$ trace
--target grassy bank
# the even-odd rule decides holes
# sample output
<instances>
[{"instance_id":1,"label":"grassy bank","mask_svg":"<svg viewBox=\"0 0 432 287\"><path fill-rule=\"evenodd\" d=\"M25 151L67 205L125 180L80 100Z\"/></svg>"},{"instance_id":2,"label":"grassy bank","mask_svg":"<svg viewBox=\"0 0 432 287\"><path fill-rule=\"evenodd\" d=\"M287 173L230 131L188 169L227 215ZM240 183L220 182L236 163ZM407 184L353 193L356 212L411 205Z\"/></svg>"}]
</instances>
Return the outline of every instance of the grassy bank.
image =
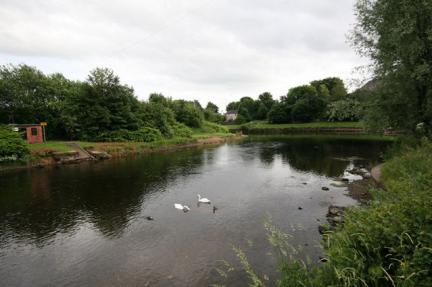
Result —
<instances>
[{"instance_id":1,"label":"grassy bank","mask_svg":"<svg viewBox=\"0 0 432 287\"><path fill-rule=\"evenodd\" d=\"M251 128L261 128L265 129L278 128L362 128L363 126L361 122L321 122L301 123L279 124L271 124L266 121L255 121L244 124L238 125L227 125L226 127L231 130L232 129L238 129L243 126Z\"/></svg>"},{"instance_id":2,"label":"grassy bank","mask_svg":"<svg viewBox=\"0 0 432 287\"><path fill-rule=\"evenodd\" d=\"M92 148L112 154L115 156L138 153L144 153L149 151L170 149L186 145L190 146L204 144L221 142L227 139L236 137L232 134L226 133L206 133L201 131L193 134L191 138L176 138L146 143L147 142L96 142L74 141L50 141L46 143L29 145L32 155L32 160L36 161L40 158L52 153L73 151L73 149L68 145L73 142L78 144L81 148Z\"/></svg>"},{"instance_id":3,"label":"grassy bank","mask_svg":"<svg viewBox=\"0 0 432 287\"><path fill-rule=\"evenodd\" d=\"M325 233L323 241L327 263L317 267L309 267L300 262L291 263L284 263L282 267L283 276L279 286L432 286L432 143L424 141L417 149L407 149L403 154L388 161L384 166L382 172L382 179L386 190L376 189L372 191L374 198L373 202L367 207L351 208L346 211L343 226L338 227L336 231Z\"/></svg>"}]
</instances>

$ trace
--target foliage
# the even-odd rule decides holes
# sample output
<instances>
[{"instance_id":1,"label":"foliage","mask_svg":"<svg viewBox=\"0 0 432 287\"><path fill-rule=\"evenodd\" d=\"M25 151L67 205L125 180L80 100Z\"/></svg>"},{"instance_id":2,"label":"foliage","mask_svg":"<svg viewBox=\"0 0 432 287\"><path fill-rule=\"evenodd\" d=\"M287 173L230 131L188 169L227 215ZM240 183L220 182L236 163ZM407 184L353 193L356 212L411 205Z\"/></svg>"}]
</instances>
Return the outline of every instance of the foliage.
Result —
<instances>
[{"instance_id":1,"label":"foliage","mask_svg":"<svg viewBox=\"0 0 432 287\"><path fill-rule=\"evenodd\" d=\"M194 102L190 102L183 100L176 100L171 102L171 108L175 115L176 121L183 123L188 126L196 128L201 127L204 119L204 116L200 106L197 106Z\"/></svg>"},{"instance_id":2,"label":"foliage","mask_svg":"<svg viewBox=\"0 0 432 287\"><path fill-rule=\"evenodd\" d=\"M192 136L192 130L188 127L185 125L181 123L176 123L174 126L174 137L185 138L191 138Z\"/></svg>"},{"instance_id":3,"label":"foliage","mask_svg":"<svg viewBox=\"0 0 432 287\"><path fill-rule=\"evenodd\" d=\"M329 121L358 121L361 117L362 108L360 102L352 98L347 98L345 99L336 101L329 104L327 108L327 117Z\"/></svg>"},{"instance_id":4,"label":"foliage","mask_svg":"<svg viewBox=\"0 0 432 287\"><path fill-rule=\"evenodd\" d=\"M373 60L374 77L380 81L378 97L370 106L369 113L374 114L369 116L378 125L388 125L394 128L413 131L418 123L424 123L427 129L431 131L432 123L432 65L432 16L432 1L422 0L358 0L356 7L357 23L352 34L352 42L360 54L368 57Z\"/></svg>"},{"instance_id":5,"label":"foliage","mask_svg":"<svg viewBox=\"0 0 432 287\"><path fill-rule=\"evenodd\" d=\"M228 133L228 129L224 126L210 122L206 121L204 121L203 126L199 129L195 129L195 132L198 133Z\"/></svg>"},{"instance_id":6,"label":"foliage","mask_svg":"<svg viewBox=\"0 0 432 287\"><path fill-rule=\"evenodd\" d=\"M23 140L18 132L12 131L11 127L2 125L0 125L0 161L10 161L21 160L25 159L25 157L29 155L30 151L27 143Z\"/></svg>"},{"instance_id":7,"label":"foliage","mask_svg":"<svg viewBox=\"0 0 432 287\"><path fill-rule=\"evenodd\" d=\"M107 132L99 134L96 139L97 141L114 142L124 142L128 141L143 142L151 142L161 140L163 139L162 135L159 130L152 128L148 127L144 127L135 131L131 131L122 129L114 131Z\"/></svg>"},{"instance_id":8,"label":"foliage","mask_svg":"<svg viewBox=\"0 0 432 287\"><path fill-rule=\"evenodd\" d=\"M278 102L273 105L268 114L268 119L270 123L274 124L278 124L285 123L289 122L290 115L290 111L288 110L287 106Z\"/></svg>"},{"instance_id":9,"label":"foliage","mask_svg":"<svg viewBox=\"0 0 432 287\"><path fill-rule=\"evenodd\" d=\"M344 83L340 78L334 77L330 77L332 78L326 78L324 79L311 82L311 86L315 87L320 97L321 97L327 101L336 101L341 100L347 95L347 91L345 87Z\"/></svg>"},{"instance_id":10,"label":"foliage","mask_svg":"<svg viewBox=\"0 0 432 287\"><path fill-rule=\"evenodd\" d=\"M171 138L175 136L191 137L191 130L178 123L183 123L189 127L198 128L202 126L204 119L214 122L222 122L224 118L218 111L218 107L210 102L204 110L198 101L173 100L162 95L154 93L150 95L148 102L139 101L135 95L133 88L121 83L119 78L111 69L103 68L97 68L91 71L85 82L71 81L60 74L45 75L34 67L23 65L16 66L0 66L0 123L38 123L42 121L48 122L47 131L48 138L53 139L94 140L133 140L130 135L144 127L156 129L166 138ZM137 140L142 141L152 140L152 136L145 138L151 133L147 130L143 134L144 138L138 136Z\"/></svg>"},{"instance_id":11,"label":"foliage","mask_svg":"<svg viewBox=\"0 0 432 287\"><path fill-rule=\"evenodd\" d=\"M143 125L155 128L159 130L163 135L164 137L169 138L173 137L175 132L175 127L176 123L174 112L169 108L160 103L151 100L150 102L144 102L140 103L139 115L138 116L143 123Z\"/></svg>"},{"instance_id":12,"label":"foliage","mask_svg":"<svg viewBox=\"0 0 432 287\"><path fill-rule=\"evenodd\" d=\"M281 97L281 103L287 105L291 111L291 117L293 121L298 122L309 122L320 118L323 114L326 107L325 101L319 96L315 87L305 85L307 86L301 86L290 89L286 97Z\"/></svg>"},{"instance_id":13,"label":"foliage","mask_svg":"<svg viewBox=\"0 0 432 287\"><path fill-rule=\"evenodd\" d=\"M373 191L375 200L370 206L362 208L351 208L346 211L344 218L344 225L336 230L325 234L324 244L327 263L319 267L308 268L297 265L285 264L283 268L284 275L280 286L336 286L432 286L432 218L431 214L432 204L432 196L430 192L432 188L432 144L424 140L418 148L406 150L403 155L393 159L385 164L382 176L386 191L378 190ZM300 282L293 282L294 278Z\"/></svg>"}]
</instances>

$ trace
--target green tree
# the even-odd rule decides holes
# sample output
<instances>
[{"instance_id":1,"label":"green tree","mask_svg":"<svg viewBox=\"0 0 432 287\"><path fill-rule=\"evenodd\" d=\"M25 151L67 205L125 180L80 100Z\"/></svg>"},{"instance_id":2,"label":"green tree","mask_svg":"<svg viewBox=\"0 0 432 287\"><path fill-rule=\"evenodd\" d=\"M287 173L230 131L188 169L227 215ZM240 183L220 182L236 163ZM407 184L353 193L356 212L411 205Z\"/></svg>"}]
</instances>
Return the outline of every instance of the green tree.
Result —
<instances>
[{"instance_id":1,"label":"green tree","mask_svg":"<svg viewBox=\"0 0 432 287\"><path fill-rule=\"evenodd\" d=\"M204 115L202 111L194 102L190 102L183 100L176 100L172 102L171 108L174 112L177 121L186 125L190 127L197 128L201 127L204 119Z\"/></svg>"},{"instance_id":2,"label":"green tree","mask_svg":"<svg viewBox=\"0 0 432 287\"><path fill-rule=\"evenodd\" d=\"M345 87L344 83L340 78L334 77L331 77L311 82L311 84L317 91L319 96L320 96L329 100L330 101L334 101L343 99L347 94L347 91Z\"/></svg>"},{"instance_id":3,"label":"green tree","mask_svg":"<svg viewBox=\"0 0 432 287\"><path fill-rule=\"evenodd\" d=\"M21 137L19 133L12 130L10 126L0 125L0 162L5 161L12 161L25 159L25 157L29 155L30 151L27 144Z\"/></svg>"},{"instance_id":4,"label":"green tree","mask_svg":"<svg viewBox=\"0 0 432 287\"><path fill-rule=\"evenodd\" d=\"M263 104L267 108L265 109L270 110L275 101L274 100L272 94L268 92L263 92L265 93L260 94L258 98L258 101Z\"/></svg>"},{"instance_id":5,"label":"green tree","mask_svg":"<svg viewBox=\"0 0 432 287\"><path fill-rule=\"evenodd\" d=\"M290 122L291 117L290 115L290 111L287 111L287 105L284 104L276 101L272 106L268 114L268 118L269 122L275 124L286 123Z\"/></svg>"},{"instance_id":6,"label":"green tree","mask_svg":"<svg viewBox=\"0 0 432 287\"><path fill-rule=\"evenodd\" d=\"M376 114L370 118L378 119L374 124L381 125L389 125L395 128L409 130L414 130L417 124L423 122L430 131L432 126L432 1L426 0L358 0L356 6L357 23L352 34L352 41L358 52L362 55L370 58L373 62L374 77L380 81L378 97L370 104L369 112Z\"/></svg>"},{"instance_id":7,"label":"green tree","mask_svg":"<svg viewBox=\"0 0 432 287\"><path fill-rule=\"evenodd\" d=\"M315 87L311 85L304 85L306 86L301 86L290 89L286 97L281 97L281 102L289 107L290 107L292 120L296 122L308 122L319 119L323 116L326 106L325 100L319 96L317 91Z\"/></svg>"},{"instance_id":8,"label":"green tree","mask_svg":"<svg viewBox=\"0 0 432 287\"><path fill-rule=\"evenodd\" d=\"M211 111L215 113L218 113L219 111L219 110L218 106L211 102L208 102L207 107L206 105L206 110Z\"/></svg>"},{"instance_id":9,"label":"green tree","mask_svg":"<svg viewBox=\"0 0 432 287\"><path fill-rule=\"evenodd\" d=\"M78 94L70 98L69 103L72 107L66 111L73 114L67 115L78 133L75 137L81 137L85 139L92 139L97 137L101 133L123 129L126 130L137 130L141 123L138 117L139 105L132 88L121 84L118 76L116 76L112 70L105 68L98 68L90 72L87 82L83 84Z\"/></svg>"}]
</instances>

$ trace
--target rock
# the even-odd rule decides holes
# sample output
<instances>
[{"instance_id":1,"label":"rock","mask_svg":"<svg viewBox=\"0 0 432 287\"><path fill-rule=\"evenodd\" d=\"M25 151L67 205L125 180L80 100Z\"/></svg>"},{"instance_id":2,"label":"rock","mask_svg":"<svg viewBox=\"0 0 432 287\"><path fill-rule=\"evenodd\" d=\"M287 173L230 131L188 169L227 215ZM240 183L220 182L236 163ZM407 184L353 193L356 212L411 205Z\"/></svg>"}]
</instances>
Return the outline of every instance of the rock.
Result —
<instances>
[{"instance_id":1,"label":"rock","mask_svg":"<svg viewBox=\"0 0 432 287\"><path fill-rule=\"evenodd\" d=\"M339 216L343 214L345 208L343 207L331 205L330 207L329 205L328 212L327 216Z\"/></svg>"},{"instance_id":2,"label":"rock","mask_svg":"<svg viewBox=\"0 0 432 287\"><path fill-rule=\"evenodd\" d=\"M328 191L330 189L327 187L322 187L323 192L324 191Z\"/></svg>"},{"instance_id":3,"label":"rock","mask_svg":"<svg viewBox=\"0 0 432 287\"><path fill-rule=\"evenodd\" d=\"M326 262L329 260L327 258L320 256L319 259L320 262Z\"/></svg>"},{"instance_id":4,"label":"rock","mask_svg":"<svg viewBox=\"0 0 432 287\"><path fill-rule=\"evenodd\" d=\"M305 182L301 183L304 185L307 185L307 183Z\"/></svg>"},{"instance_id":5,"label":"rock","mask_svg":"<svg viewBox=\"0 0 432 287\"><path fill-rule=\"evenodd\" d=\"M98 160L103 160L112 158L111 157L111 155L105 152L94 150L88 150L89 153Z\"/></svg>"},{"instance_id":6,"label":"rock","mask_svg":"<svg viewBox=\"0 0 432 287\"><path fill-rule=\"evenodd\" d=\"M324 226L323 225L319 225L318 230L320 234L324 234L328 229Z\"/></svg>"},{"instance_id":7,"label":"rock","mask_svg":"<svg viewBox=\"0 0 432 287\"><path fill-rule=\"evenodd\" d=\"M349 182L349 179L347 178L342 178L341 180L345 182Z\"/></svg>"},{"instance_id":8,"label":"rock","mask_svg":"<svg viewBox=\"0 0 432 287\"><path fill-rule=\"evenodd\" d=\"M335 181L329 184L332 186L335 187L346 187L347 185L348 184L344 181Z\"/></svg>"},{"instance_id":9,"label":"rock","mask_svg":"<svg viewBox=\"0 0 432 287\"><path fill-rule=\"evenodd\" d=\"M300 210L304 209L302 207L298 207L299 211Z\"/></svg>"},{"instance_id":10,"label":"rock","mask_svg":"<svg viewBox=\"0 0 432 287\"><path fill-rule=\"evenodd\" d=\"M154 220L155 219L151 216L147 216L146 219L150 221Z\"/></svg>"}]
</instances>

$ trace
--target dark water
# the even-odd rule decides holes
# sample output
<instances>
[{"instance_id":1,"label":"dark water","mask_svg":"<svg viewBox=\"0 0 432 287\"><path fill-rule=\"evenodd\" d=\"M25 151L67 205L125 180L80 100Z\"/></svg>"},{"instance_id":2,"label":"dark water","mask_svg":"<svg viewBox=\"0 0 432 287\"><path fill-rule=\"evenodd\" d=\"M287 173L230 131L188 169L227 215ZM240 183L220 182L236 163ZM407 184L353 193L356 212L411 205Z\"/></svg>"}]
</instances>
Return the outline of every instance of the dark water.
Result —
<instances>
[{"instance_id":1,"label":"dark water","mask_svg":"<svg viewBox=\"0 0 432 287\"><path fill-rule=\"evenodd\" d=\"M322 191L321 186L328 186L332 179L341 175L350 164L369 164L376 161L386 146L385 142L321 138L264 138L258 141L253 140L209 148L200 148L137 158L27 171L0 175L0 286L207 286L214 283L221 283L233 286L244 286L246 276L240 269L232 249L233 245L241 248L260 275L267 274L272 282L277 276L277 261L267 241L263 224L266 215L272 217L273 223L293 236L289 241L296 246L301 246L298 258L310 257L314 263L320 254L318 226L324 219L329 204L353 205L354 201L345 195L345 188L330 187L330 191ZM214 269L222 264L219 260L227 260L235 268L225 280ZM197 206L197 193L212 200L218 208L214 214L212 206L204 205ZM189 205L192 209L188 214L173 208L175 202ZM145 216L152 216L155 221L148 221ZM351 157L359 157L365 160L355 160Z\"/></svg>"}]
</instances>

